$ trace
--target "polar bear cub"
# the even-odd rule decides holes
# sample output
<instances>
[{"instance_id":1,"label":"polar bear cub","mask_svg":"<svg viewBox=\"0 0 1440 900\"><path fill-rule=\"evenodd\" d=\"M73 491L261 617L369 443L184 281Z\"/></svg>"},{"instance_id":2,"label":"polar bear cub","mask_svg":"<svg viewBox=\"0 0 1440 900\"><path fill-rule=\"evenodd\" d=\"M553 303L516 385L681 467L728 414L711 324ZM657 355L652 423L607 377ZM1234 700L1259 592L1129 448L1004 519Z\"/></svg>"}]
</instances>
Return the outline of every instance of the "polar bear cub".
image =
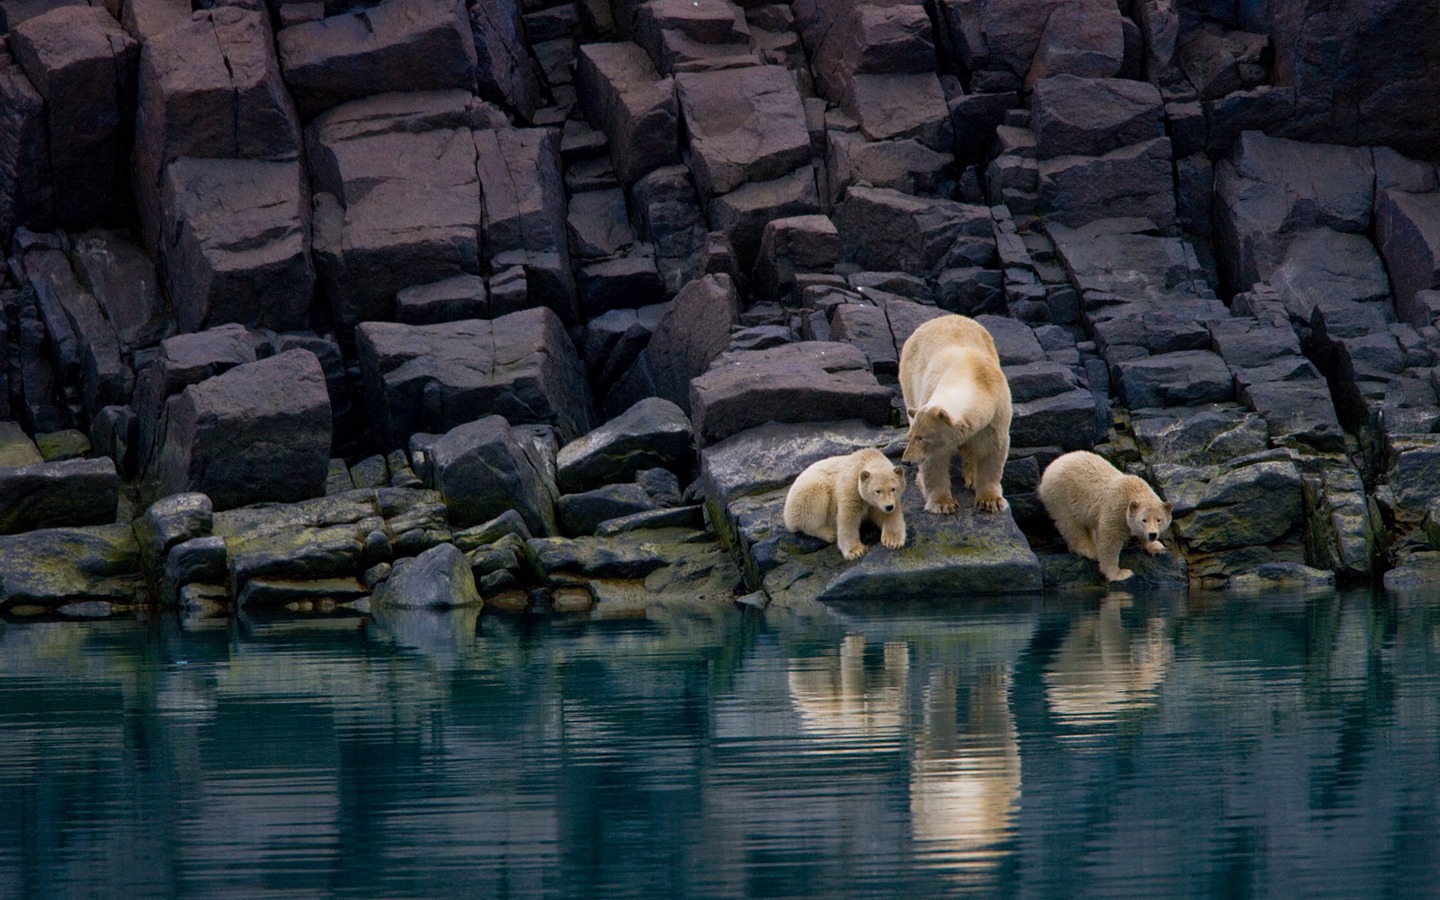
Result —
<instances>
[{"instance_id":1,"label":"polar bear cub","mask_svg":"<svg viewBox=\"0 0 1440 900\"><path fill-rule=\"evenodd\" d=\"M1001 476L1009 450L1012 409L1011 393L992 337L983 325L968 317L951 314L929 320L916 329L904 343L899 359L899 377L910 425L908 445L901 459L918 464L918 483L925 498L925 510L946 515L959 510L951 488L950 464L955 452L961 452L964 484L975 492L975 508L996 513L1008 507L1001 490Z\"/></svg>"},{"instance_id":2,"label":"polar bear cub","mask_svg":"<svg viewBox=\"0 0 1440 900\"><path fill-rule=\"evenodd\" d=\"M825 458L810 465L796 479L787 493L784 509L784 524L789 531L807 533L829 542L837 542L843 557L852 560L861 557L868 550L859 537L860 524L867 519L881 526L881 544L890 549L902 547L906 540L906 530L901 502L904 486L903 468L894 464L877 449L866 448L847 455Z\"/></svg>"},{"instance_id":3,"label":"polar bear cub","mask_svg":"<svg viewBox=\"0 0 1440 900\"><path fill-rule=\"evenodd\" d=\"M1061 455L1044 470L1038 490L1041 501L1072 552L1098 562L1100 571L1108 582L1129 579L1135 573L1119 567L1119 553L1130 536L1136 536L1151 555L1167 552L1158 537L1171 523L1172 504L1161 500L1147 483L1139 477L1125 474L1097 454L1085 451L1075 451Z\"/></svg>"}]
</instances>

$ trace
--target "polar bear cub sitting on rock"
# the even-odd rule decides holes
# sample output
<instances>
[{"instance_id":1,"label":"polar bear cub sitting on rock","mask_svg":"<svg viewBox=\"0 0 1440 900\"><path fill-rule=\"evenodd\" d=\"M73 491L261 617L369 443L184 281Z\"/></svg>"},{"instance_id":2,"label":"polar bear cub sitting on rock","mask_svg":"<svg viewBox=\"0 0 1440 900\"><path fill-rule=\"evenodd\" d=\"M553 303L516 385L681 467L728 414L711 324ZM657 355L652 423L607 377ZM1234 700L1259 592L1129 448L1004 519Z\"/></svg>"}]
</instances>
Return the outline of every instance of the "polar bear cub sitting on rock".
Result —
<instances>
[{"instance_id":1,"label":"polar bear cub sitting on rock","mask_svg":"<svg viewBox=\"0 0 1440 900\"><path fill-rule=\"evenodd\" d=\"M1061 455L1044 470L1038 490L1041 501L1072 552L1098 562L1100 571L1108 582L1129 579L1135 573L1119 567L1119 553L1130 536L1139 538L1147 552L1154 555L1166 552L1158 537L1171 523L1172 504L1161 500L1147 483L1139 477L1125 474L1097 454L1085 451L1075 451Z\"/></svg>"},{"instance_id":2,"label":"polar bear cub sitting on rock","mask_svg":"<svg viewBox=\"0 0 1440 900\"><path fill-rule=\"evenodd\" d=\"M975 492L975 509L990 512L1002 512L1008 505L1001 495L1001 476L1009 450L1013 400L992 336L981 324L968 317L950 314L929 320L916 329L904 343L899 360L899 378L910 424L909 439L902 460L918 464L918 482L925 499L925 510L946 515L959 510L951 488L951 459L957 451L961 453L964 484Z\"/></svg>"},{"instance_id":3,"label":"polar bear cub sitting on rock","mask_svg":"<svg viewBox=\"0 0 1440 900\"><path fill-rule=\"evenodd\" d=\"M859 559L868 549L860 539L860 524L867 519L881 526L881 544L892 549L902 547L906 540L906 530L901 502L904 486L903 468L895 465L877 449L866 448L844 456L829 457L813 463L799 475L787 493L784 509L784 524L789 531L807 533L829 542L836 542L845 559Z\"/></svg>"}]
</instances>

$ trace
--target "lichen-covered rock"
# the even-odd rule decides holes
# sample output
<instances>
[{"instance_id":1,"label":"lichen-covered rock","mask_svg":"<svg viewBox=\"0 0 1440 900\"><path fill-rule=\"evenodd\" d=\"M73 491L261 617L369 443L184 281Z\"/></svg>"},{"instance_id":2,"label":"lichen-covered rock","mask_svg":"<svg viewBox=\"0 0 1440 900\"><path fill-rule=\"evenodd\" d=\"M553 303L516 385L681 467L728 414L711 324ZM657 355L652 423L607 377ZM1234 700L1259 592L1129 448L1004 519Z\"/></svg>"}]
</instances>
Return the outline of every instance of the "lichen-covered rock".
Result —
<instances>
[{"instance_id":1,"label":"lichen-covered rock","mask_svg":"<svg viewBox=\"0 0 1440 900\"><path fill-rule=\"evenodd\" d=\"M1158 485L1166 499L1174 504L1173 529L1190 551L1207 552L1258 547L1285 537L1303 526L1302 477L1294 462L1282 451L1268 451L1218 467L1194 468L1162 464L1151 467Z\"/></svg>"},{"instance_id":2,"label":"lichen-covered rock","mask_svg":"<svg viewBox=\"0 0 1440 900\"><path fill-rule=\"evenodd\" d=\"M28 603L53 608L84 600L98 600L131 603L142 598L144 589L140 566L140 552L131 526L118 524L69 529L43 529L10 536L0 536L0 610Z\"/></svg>"},{"instance_id":3,"label":"lichen-covered rock","mask_svg":"<svg viewBox=\"0 0 1440 900\"><path fill-rule=\"evenodd\" d=\"M213 504L208 496L202 493L192 492L171 495L153 503L133 522L146 571L153 579L162 569L167 555L174 546L182 542L210 536L214 522Z\"/></svg>"}]
</instances>

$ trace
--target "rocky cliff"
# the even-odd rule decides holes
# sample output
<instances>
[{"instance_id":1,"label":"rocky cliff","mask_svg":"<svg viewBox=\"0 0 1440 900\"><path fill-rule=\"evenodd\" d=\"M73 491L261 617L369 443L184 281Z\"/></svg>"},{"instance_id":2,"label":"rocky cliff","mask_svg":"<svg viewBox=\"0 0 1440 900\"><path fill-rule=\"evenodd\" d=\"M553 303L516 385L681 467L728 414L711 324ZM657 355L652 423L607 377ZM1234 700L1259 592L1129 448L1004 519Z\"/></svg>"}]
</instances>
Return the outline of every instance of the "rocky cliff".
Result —
<instances>
[{"instance_id":1,"label":"rocky cliff","mask_svg":"<svg viewBox=\"0 0 1440 900\"><path fill-rule=\"evenodd\" d=\"M192 7L187 0L0 0L0 348L0 609L158 600L192 606L487 603L513 609L632 609L655 597L941 597L1095 584L1094 568L1064 553L1034 494L1043 467L1065 450L1093 449L1151 482L1176 508L1167 558L1125 557L1149 585L1367 581L1398 587L1440 580L1440 4L1317 0L604 0L238 0ZM910 545L853 562L779 524L785 486L811 460L869 445L898 457L905 436L896 380L898 349L917 324L948 311L977 317L994 335L1016 402L1003 515L932 516L909 494Z\"/></svg>"}]
</instances>

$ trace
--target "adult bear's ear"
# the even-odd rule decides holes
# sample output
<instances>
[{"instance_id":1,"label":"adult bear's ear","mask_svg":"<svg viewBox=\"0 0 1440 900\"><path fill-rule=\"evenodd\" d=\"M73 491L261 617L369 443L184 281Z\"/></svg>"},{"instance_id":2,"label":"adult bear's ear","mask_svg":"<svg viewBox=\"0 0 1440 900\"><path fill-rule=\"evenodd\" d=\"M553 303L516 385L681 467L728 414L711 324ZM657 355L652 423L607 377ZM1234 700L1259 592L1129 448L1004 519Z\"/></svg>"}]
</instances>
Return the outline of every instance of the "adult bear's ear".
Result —
<instances>
[{"instance_id":1,"label":"adult bear's ear","mask_svg":"<svg viewBox=\"0 0 1440 900\"><path fill-rule=\"evenodd\" d=\"M1165 511L1167 515L1171 514L1173 510L1173 503L1167 500L1163 505Z\"/></svg>"},{"instance_id":2,"label":"adult bear's ear","mask_svg":"<svg viewBox=\"0 0 1440 900\"><path fill-rule=\"evenodd\" d=\"M863 482L868 481L871 476L869 469L865 469L860 472L860 481Z\"/></svg>"},{"instance_id":3,"label":"adult bear's ear","mask_svg":"<svg viewBox=\"0 0 1440 900\"><path fill-rule=\"evenodd\" d=\"M1133 514L1133 513L1139 509L1140 505L1139 501L1133 499L1129 501L1128 508L1129 512Z\"/></svg>"},{"instance_id":4,"label":"adult bear's ear","mask_svg":"<svg viewBox=\"0 0 1440 900\"><path fill-rule=\"evenodd\" d=\"M946 409L942 408L936 408L934 411L935 418L943 422L948 426L954 425L954 421Z\"/></svg>"},{"instance_id":5,"label":"adult bear's ear","mask_svg":"<svg viewBox=\"0 0 1440 900\"><path fill-rule=\"evenodd\" d=\"M906 412L907 418L912 419L916 416L917 409L912 407L907 407Z\"/></svg>"}]
</instances>

